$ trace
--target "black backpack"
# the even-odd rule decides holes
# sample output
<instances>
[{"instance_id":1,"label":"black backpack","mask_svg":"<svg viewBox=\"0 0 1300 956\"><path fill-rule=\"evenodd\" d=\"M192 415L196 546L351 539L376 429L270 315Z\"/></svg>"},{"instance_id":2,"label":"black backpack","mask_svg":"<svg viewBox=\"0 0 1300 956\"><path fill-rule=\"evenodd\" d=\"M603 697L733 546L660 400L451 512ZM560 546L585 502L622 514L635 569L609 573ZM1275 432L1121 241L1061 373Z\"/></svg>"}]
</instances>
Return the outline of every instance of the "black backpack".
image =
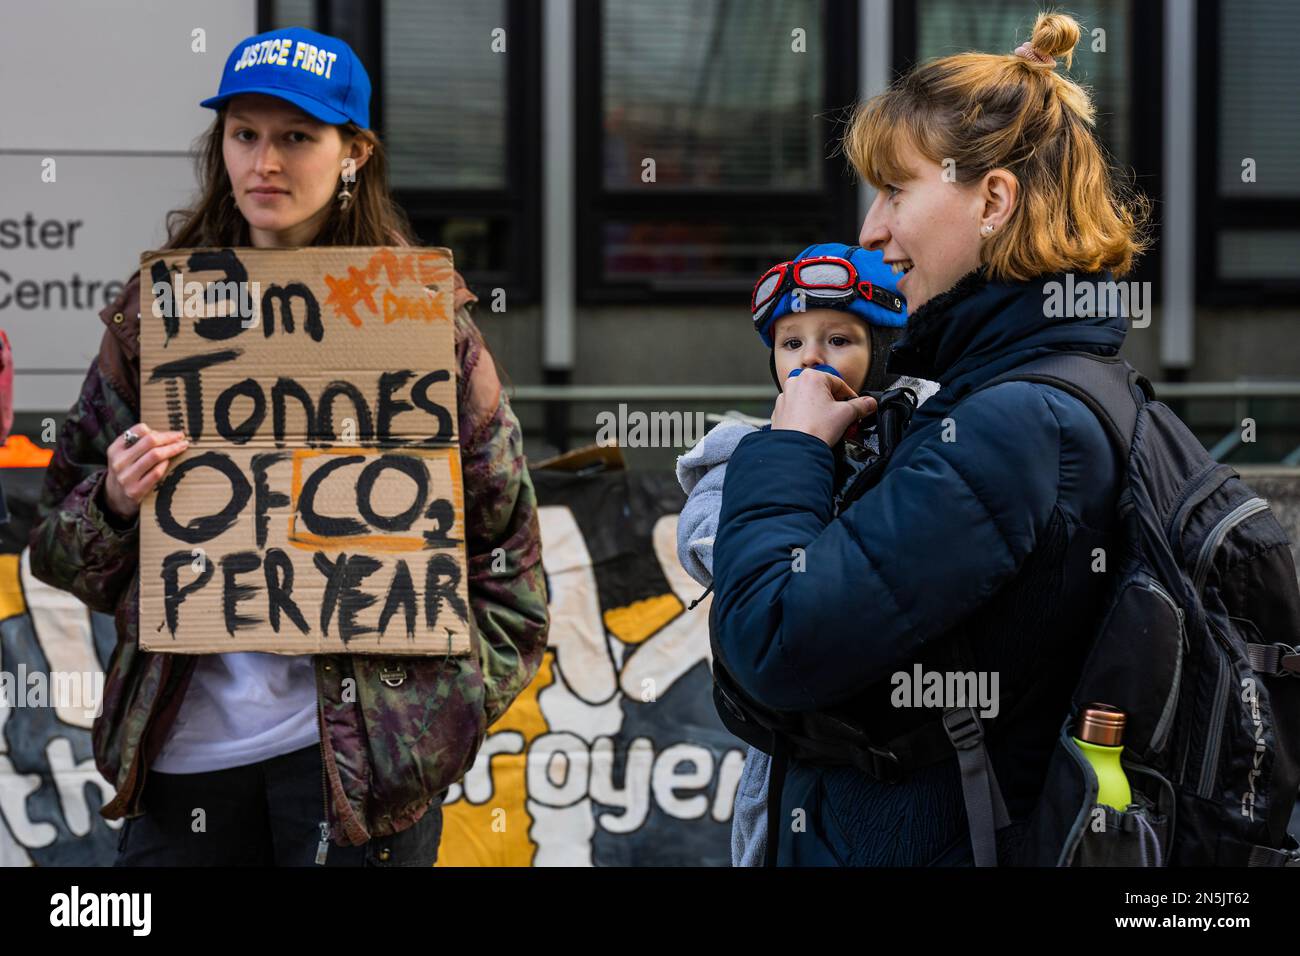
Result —
<instances>
[{"instance_id":1,"label":"black backpack","mask_svg":"<svg viewBox=\"0 0 1300 956\"><path fill-rule=\"evenodd\" d=\"M1300 866L1300 848L1286 829L1300 786L1300 590L1287 536L1267 506L1228 465L1213 462L1199 442L1126 361L1083 353L1056 353L1028 363L982 385L980 390L1008 381L1035 381L1075 395L1097 415L1126 467L1122 470L1117 505L1119 554L1110 554L1112 590L1049 762L1043 789L1012 856L1002 862L1024 865ZM714 641L714 704L729 731L773 757L769 786L767 863L775 863L781 791L788 760L854 766L881 782L900 783L911 771L957 755L976 865L997 865L996 831L1010 823L987 753L986 734L997 735L997 717L986 728L975 707L953 708L908 734L885 742L841 713L776 712L750 699L732 679ZM1104 702L1126 713L1123 762L1135 801L1123 812L1097 803L1097 776L1071 737L1080 710L1092 702ZM948 653L957 670L972 656L958 638Z\"/></svg>"}]
</instances>

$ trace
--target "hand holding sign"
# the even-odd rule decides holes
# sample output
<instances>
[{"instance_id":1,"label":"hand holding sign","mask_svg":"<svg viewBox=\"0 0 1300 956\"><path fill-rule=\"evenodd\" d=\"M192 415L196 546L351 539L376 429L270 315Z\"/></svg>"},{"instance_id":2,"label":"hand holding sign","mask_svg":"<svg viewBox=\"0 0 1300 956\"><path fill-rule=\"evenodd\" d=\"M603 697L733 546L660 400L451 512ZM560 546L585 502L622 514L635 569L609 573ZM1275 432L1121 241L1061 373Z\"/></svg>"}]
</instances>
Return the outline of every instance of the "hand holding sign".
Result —
<instances>
[{"instance_id":1,"label":"hand holding sign","mask_svg":"<svg viewBox=\"0 0 1300 956\"><path fill-rule=\"evenodd\" d=\"M134 425L110 444L107 452L108 464L105 492L107 503L116 516L129 521L138 513L142 501L161 479L166 472L169 460L187 449L190 443L180 431L155 431L142 421ZM128 446L128 435L134 435L139 439Z\"/></svg>"}]
</instances>

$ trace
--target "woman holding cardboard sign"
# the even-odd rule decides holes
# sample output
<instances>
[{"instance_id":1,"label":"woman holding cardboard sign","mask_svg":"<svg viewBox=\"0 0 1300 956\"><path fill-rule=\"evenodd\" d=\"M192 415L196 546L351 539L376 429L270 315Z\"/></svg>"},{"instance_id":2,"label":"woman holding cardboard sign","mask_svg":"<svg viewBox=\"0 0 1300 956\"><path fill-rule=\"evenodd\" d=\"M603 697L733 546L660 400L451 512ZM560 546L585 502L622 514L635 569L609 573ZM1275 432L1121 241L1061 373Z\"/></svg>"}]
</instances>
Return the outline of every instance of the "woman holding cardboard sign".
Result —
<instances>
[{"instance_id":1,"label":"woman holding cardboard sign","mask_svg":"<svg viewBox=\"0 0 1300 956\"><path fill-rule=\"evenodd\" d=\"M118 864L431 865L438 850L443 795L471 765L487 729L531 679L541 662L548 624L535 496L524 462L520 430L480 334L464 306L476 299L455 275L458 425L465 495L465 530L475 654L447 659L244 653L185 656L138 649L139 506L187 445L186 436L139 421L139 277L101 317L108 327L81 394L58 437L31 540L32 569L38 578L72 592L95 610L116 614L119 639L106 678L103 710L93 728L96 765L118 790L101 812L108 820L125 818ZM384 150L368 127L370 87L366 72L350 48L337 39L294 27L248 39L230 54L218 95L201 104L218 111L201 155L200 198L193 209L172 215L169 248L221 247L384 246L412 244L409 227L388 191ZM432 729L422 718L437 700Z\"/></svg>"}]
</instances>

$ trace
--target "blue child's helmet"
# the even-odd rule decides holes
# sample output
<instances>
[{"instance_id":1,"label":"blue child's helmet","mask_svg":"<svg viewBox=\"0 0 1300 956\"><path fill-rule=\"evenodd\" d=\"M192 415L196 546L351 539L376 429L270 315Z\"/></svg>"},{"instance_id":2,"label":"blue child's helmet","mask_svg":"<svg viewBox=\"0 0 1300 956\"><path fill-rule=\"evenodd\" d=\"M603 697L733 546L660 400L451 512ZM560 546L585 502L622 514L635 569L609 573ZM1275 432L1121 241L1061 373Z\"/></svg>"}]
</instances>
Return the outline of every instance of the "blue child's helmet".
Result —
<instances>
[{"instance_id":1,"label":"blue child's helmet","mask_svg":"<svg viewBox=\"0 0 1300 956\"><path fill-rule=\"evenodd\" d=\"M854 313L872 326L902 329L907 321L906 301L896 289L897 275L884 263L882 253L842 243L823 243L811 245L791 260L774 266L759 279L751 299L751 311L756 331L769 348L774 345L770 331L778 318L796 311L796 296L802 296L802 309L834 308Z\"/></svg>"},{"instance_id":2,"label":"blue child's helmet","mask_svg":"<svg viewBox=\"0 0 1300 956\"><path fill-rule=\"evenodd\" d=\"M882 253L840 243L823 243L810 246L790 261L773 266L756 284L751 301L751 311L756 331L772 352L769 365L772 377L779 390L783 386L777 377L772 329L778 319L795 311L796 295L802 295L802 310L814 308L835 308L855 314L868 324L872 350L871 365L863 388L880 391L897 378L886 373L889 350L902 334L907 322L907 303L896 287L897 276L884 262Z\"/></svg>"}]
</instances>

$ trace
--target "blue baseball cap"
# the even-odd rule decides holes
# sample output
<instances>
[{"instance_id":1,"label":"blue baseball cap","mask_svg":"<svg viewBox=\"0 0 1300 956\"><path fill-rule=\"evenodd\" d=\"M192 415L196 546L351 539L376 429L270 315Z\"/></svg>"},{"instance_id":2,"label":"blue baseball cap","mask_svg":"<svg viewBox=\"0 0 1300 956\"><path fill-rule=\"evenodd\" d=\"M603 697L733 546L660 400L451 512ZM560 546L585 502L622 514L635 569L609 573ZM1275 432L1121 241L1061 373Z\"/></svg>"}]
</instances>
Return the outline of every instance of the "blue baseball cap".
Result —
<instances>
[{"instance_id":1,"label":"blue baseball cap","mask_svg":"<svg viewBox=\"0 0 1300 956\"><path fill-rule=\"evenodd\" d=\"M286 100L319 120L339 125L349 121L368 129L371 86L366 70L352 49L342 40L300 27L291 27L255 35L237 44L227 59L217 95L201 101L200 106L217 109L234 96L249 93L270 95Z\"/></svg>"},{"instance_id":2,"label":"blue baseball cap","mask_svg":"<svg viewBox=\"0 0 1300 956\"><path fill-rule=\"evenodd\" d=\"M897 275L884 262L882 253L840 243L822 243L809 246L792 259L791 263L819 257L835 257L848 260L856 269L858 286L869 283L870 299L859 293L847 301L839 303L822 303L809 296L804 297L804 309L819 308L832 308L853 313L871 325L889 328L904 328L907 321L907 308L905 299L897 290ZM794 311L794 288L784 293L761 323L756 325L756 330L769 348L773 347L772 328L778 319Z\"/></svg>"}]
</instances>

